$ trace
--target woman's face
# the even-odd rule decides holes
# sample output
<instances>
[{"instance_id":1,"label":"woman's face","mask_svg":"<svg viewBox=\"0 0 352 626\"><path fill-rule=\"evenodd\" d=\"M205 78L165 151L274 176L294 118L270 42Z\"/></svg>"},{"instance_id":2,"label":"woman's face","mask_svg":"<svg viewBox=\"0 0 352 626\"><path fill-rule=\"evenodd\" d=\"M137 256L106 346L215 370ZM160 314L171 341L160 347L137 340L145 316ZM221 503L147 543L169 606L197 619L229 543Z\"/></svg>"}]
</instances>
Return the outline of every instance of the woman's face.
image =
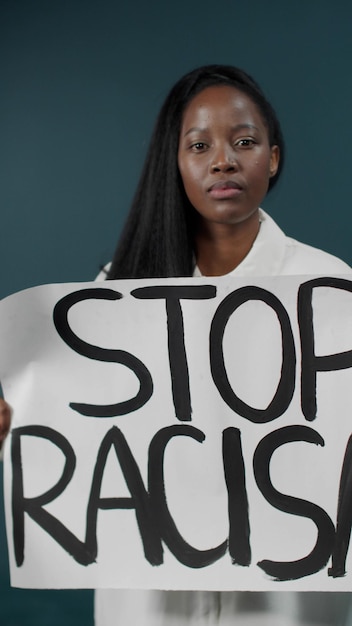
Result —
<instances>
[{"instance_id":1,"label":"woman's face","mask_svg":"<svg viewBox=\"0 0 352 626\"><path fill-rule=\"evenodd\" d=\"M237 224L251 217L258 209L268 189L269 180L277 171L279 160L279 147L269 145L267 128L256 105L246 94L230 86L220 85L206 88L192 99L184 111L181 127L178 152L178 164L185 191L190 202L203 220L209 223Z\"/></svg>"}]
</instances>

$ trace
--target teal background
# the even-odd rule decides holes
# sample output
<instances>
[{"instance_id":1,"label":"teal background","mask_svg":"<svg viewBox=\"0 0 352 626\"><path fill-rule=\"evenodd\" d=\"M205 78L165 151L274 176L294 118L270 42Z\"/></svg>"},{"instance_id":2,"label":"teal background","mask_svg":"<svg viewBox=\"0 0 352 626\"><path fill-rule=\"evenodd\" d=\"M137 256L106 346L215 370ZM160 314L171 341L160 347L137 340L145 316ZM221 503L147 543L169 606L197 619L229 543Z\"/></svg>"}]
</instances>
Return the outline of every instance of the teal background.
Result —
<instances>
[{"instance_id":1,"label":"teal background","mask_svg":"<svg viewBox=\"0 0 352 626\"><path fill-rule=\"evenodd\" d=\"M155 116L169 88L185 72L203 63L230 63L244 68L258 80L277 110L287 143L287 164L282 180L264 205L288 234L338 255L352 264L350 199L352 128L351 111L352 89L352 3L341 0L267 0L223 0L217 3L200 0L114 2L109 0L0 0L0 297L40 283L90 280L97 274L99 267L110 259L139 174ZM92 625L92 594L89 590L68 592L9 590L3 518L0 514L0 626Z\"/></svg>"}]
</instances>

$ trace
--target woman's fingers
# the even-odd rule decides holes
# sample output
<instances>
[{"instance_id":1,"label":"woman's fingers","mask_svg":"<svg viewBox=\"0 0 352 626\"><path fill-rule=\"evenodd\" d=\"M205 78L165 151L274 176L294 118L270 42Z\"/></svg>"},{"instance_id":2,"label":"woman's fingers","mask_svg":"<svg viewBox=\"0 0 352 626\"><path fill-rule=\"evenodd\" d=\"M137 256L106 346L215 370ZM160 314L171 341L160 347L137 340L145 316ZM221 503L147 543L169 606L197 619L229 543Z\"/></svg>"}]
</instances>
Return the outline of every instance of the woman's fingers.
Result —
<instances>
[{"instance_id":1,"label":"woman's fingers","mask_svg":"<svg viewBox=\"0 0 352 626\"><path fill-rule=\"evenodd\" d=\"M7 402L4 399L0 398L0 443L4 440L8 433L10 428L11 418L11 409Z\"/></svg>"}]
</instances>

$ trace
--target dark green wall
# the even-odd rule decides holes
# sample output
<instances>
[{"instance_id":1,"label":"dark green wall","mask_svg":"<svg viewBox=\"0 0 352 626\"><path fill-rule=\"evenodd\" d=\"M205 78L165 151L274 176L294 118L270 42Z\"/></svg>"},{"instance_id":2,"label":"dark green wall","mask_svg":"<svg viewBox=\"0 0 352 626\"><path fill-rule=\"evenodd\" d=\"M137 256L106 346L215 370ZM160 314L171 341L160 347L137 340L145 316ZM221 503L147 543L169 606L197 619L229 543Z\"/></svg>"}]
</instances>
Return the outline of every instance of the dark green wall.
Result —
<instances>
[{"instance_id":1,"label":"dark green wall","mask_svg":"<svg viewBox=\"0 0 352 626\"><path fill-rule=\"evenodd\" d=\"M260 0L209 2L205 0L151 1L94 0L0 0L0 256L0 297L39 283L90 280L110 257L137 180L154 117L168 89L180 75L198 65L216 62L240 65L259 81L279 113L286 138L288 155L286 171L280 185L264 204L289 234L352 262L350 239L352 221L350 202L352 127L351 113L352 89L352 4L346 0ZM1 534L0 601L2 626L91 624L91 592L45 592L9 591L6 567L4 530Z\"/></svg>"}]
</instances>

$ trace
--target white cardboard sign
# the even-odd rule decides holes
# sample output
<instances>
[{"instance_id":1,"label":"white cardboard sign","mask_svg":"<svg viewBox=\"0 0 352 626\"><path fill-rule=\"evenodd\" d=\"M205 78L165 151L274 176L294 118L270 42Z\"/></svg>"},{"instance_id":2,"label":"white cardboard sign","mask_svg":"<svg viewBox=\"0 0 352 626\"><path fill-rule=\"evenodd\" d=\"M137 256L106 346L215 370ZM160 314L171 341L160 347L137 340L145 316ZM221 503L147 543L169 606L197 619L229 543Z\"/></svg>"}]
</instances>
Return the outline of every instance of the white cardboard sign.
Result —
<instances>
[{"instance_id":1,"label":"white cardboard sign","mask_svg":"<svg viewBox=\"0 0 352 626\"><path fill-rule=\"evenodd\" d=\"M14 295L0 302L0 375L6 399L13 407L12 431L5 444L5 483L6 517L12 585L23 587L99 587L226 590L352 590L352 560L349 549L352 507L352 282L345 277L293 277L241 279L187 279L133 280L41 286Z\"/></svg>"}]
</instances>

